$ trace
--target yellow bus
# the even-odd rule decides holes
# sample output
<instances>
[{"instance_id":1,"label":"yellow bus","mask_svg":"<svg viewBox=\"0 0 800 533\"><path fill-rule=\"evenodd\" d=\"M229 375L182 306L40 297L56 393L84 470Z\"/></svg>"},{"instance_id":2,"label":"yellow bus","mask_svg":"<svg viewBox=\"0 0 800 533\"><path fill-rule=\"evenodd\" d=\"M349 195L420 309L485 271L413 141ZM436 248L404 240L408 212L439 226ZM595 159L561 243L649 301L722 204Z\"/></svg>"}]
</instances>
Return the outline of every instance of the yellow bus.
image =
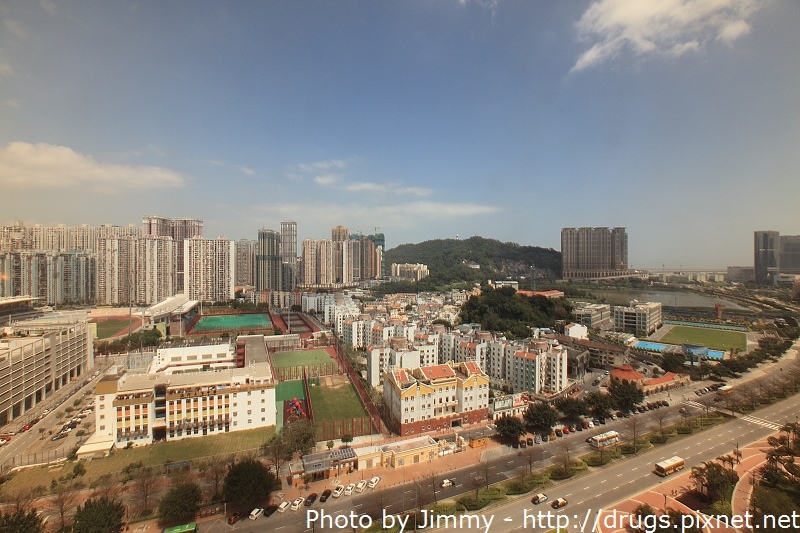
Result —
<instances>
[{"instance_id":1,"label":"yellow bus","mask_svg":"<svg viewBox=\"0 0 800 533\"><path fill-rule=\"evenodd\" d=\"M682 470L685 466L685 462L683 458L676 456L656 463L655 466L655 473L663 477L667 476L677 471Z\"/></svg>"},{"instance_id":2,"label":"yellow bus","mask_svg":"<svg viewBox=\"0 0 800 533\"><path fill-rule=\"evenodd\" d=\"M619 436L618 432L614 431L610 431L593 436L590 438L589 443L591 446L599 448L615 444L619 441Z\"/></svg>"}]
</instances>

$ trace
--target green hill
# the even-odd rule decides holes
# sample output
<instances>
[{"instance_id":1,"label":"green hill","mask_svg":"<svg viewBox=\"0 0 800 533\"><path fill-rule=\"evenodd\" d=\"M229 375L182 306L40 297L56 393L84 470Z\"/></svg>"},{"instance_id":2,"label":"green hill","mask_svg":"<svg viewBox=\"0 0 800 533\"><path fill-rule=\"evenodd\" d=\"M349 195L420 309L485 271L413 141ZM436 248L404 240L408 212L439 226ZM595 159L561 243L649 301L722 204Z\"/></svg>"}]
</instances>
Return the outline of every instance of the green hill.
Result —
<instances>
[{"instance_id":1,"label":"green hill","mask_svg":"<svg viewBox=\"0 0 800 533\"><path fill-rule=\"evenodd\" d=\"M525 278L529 280L535 264L536 279L552 279L560 277L561 269L561 253L555 250L489 239L475 236L464 240L448 239L433 240L415 244L404 244L385 251L385 260L387 271L392 263L419 263L427 265L431 275L428 283L435 285L463 282ZM470 267L476 264L479 268Z\"/></svg>"}]
</instances>

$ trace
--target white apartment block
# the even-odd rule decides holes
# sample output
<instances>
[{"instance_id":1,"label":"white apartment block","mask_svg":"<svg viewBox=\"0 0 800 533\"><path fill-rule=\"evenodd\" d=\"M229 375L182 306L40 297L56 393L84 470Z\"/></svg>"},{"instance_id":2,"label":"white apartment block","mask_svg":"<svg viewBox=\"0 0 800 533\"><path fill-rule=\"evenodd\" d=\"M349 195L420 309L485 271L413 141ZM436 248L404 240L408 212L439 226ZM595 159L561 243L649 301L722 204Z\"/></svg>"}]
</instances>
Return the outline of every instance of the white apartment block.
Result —
<instances>
[{"instance_id":1,"label":"white apartment block","mask_svg":"<svg viewBox=\"0 0 800 533\"><path fill-rule=\"evenodd\" d=\"M0 426L21 416L39 403L52 396L63 387L71 386L72 381L88 373L94 366L93 337L86 321L61 322L39 319L20 323L11 328L6 328L6 336L0 339Z\"/></svg>"},{"instance_id":2,"label":"white apartment block","mask_svg":"<svg viewBox=\"0 0 800 533\"><path fill-rule=\"evenodd\" d=\"M515 391L527 391L534 394L550 395L559 393L569 386L567 369L568 359L567 349L554 340L533 342L526 350L517 351L514 355L512 381Z\"/></svg>"},{"instance_id":3,"label":"white apartment block","mask_svg":"<svg viewBox=\"0 0 800 533\"><path fill-rule=\"evenodd\" d=\"M610 304L591 303L583 302L576 302L575 306L572 312L574 320L578 323L593 329L602 330L607 330L613 328L613 318Z\"/></svg>"},{"instance_id":4,"label":"white apartment block","mask_svg":"<svg viewBox=\"0 0 800 533\"><path fill-rule=\"evenodd\" d=\"M19 251L15 252L0 252L0 297L10 297L24 295L41 299L50 305L95 303L96 285L96 255L86 251L50 251Z\"/></svg>"},{"instance_id":5,"label":"white apartment block","mask_svg":"<svg viewBox=\"0 0 800 533\"><path fill-rule=\"evenodd\" d=\"M235 292L235 278L236 249L235 242L222 237L215 239L205 239L201 237L195 237L184 241L184 291L190 299L202 301L227 301L234 298Z\"/></svg>"},{"instance_id":6,"label":"white apartment block","mask_svg":"<svg viewBox=\"0 0 800 533\"><path fill-rule=\"evenodd\" d=\"M146 237L140 238L124 237L122 238L105 238L100 241L97 254L98 275L97 284L97 300L99 304L108 305L138 304L152 305L173 296L175 292L177 249L172 237Z\"/></svg>"},{"instance_id":7,"label":"white apartment block","mask_svg":"<svg viewBox=\"0 0 800 533\"><path fill-rule=\"evenodd\" d=\"M97 433L93 441L113 441L116 447L145 445L158 440L175 440L276 425L277 416L275 384L267 354L263 336L239 336L236 344L243 344L244 366L235 366L236 361L230 361L229 345L183 347L159 351L160 360L170 362L175 358L175 366L162 371L139 374L128 373L118 377L107 376L96 386L95 413ZM227 367L209 368L213 361L228 360Z\"/></svg>"},{"instance_id":8,"label":"white apartment block","mask_svg":"<svg viewBox=\"0 0 800 533\"><path fill-rule=\"evenodd\" d=\"M633 334L639 337L646 337L653 333L663 324L662 313L662 304L658 302L650 302L644 303L633 300L628 307L620 306L613 307L614 325L616 331L624 332Z\"/></svg>"},{"instance_id":9,"label":"white apartment block","mask_svg":"<svg viewBox=\"0 0 800 533\"><path fill-rule=\"evenodd\" d=\"M393 263L391 266L391 274L392 278L400 280L420 281L422 279L429 276L429 271L427 265L421 264L408 264L410 263L399 264Z\"/></svg>"}]
</instances>

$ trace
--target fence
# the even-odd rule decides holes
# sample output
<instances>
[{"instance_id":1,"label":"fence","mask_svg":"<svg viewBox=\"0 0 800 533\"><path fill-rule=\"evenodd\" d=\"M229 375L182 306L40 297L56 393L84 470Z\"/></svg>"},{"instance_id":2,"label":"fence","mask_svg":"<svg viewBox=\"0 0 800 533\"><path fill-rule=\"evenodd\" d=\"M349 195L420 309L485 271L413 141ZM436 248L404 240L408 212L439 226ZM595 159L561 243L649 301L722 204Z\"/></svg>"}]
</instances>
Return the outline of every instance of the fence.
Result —
<instances>
[{"instance_id":1,"label":"fence","mask_svg":"<svg viewBox=\"0 0 800 533\"><path fill-rule=\"evenodd\" d=\"M372 400L361 379L360 375L356 372L348 358L342 354L338 340L335 344L336 353L339 359L350 379L360 399L362 404L369 416L375 429L384 434L388 434L389 432L383 423L377 408Z\"/></svg>"}]
</instances>

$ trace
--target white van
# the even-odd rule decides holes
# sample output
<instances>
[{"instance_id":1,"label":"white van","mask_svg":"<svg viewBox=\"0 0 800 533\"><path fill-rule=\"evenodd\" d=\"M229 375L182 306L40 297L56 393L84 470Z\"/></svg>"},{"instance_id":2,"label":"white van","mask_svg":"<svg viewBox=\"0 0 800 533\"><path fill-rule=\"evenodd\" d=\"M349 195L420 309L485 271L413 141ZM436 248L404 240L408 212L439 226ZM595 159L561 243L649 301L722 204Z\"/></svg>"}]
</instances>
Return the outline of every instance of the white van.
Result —
<instances>
[{"instance_id":1,"label":"white van","mask_svg":"<svg viewBox=\"0 0 800 533\"><path fill-rule=\"evenodd\" d=\"M285 513L288 508L289 508L291 504L292 503L288 501L284 501L279 505L278 510L278 512L283 513Z\"/></svg>"},{"instance_id":2,"label":"white van","mask_svg":"<svg viewBox=\"0 0 800 533\"><path fill-rule=\"evenodd\" d=\"M251 520L255 520L261 516L262 516L264 512L264 508L254 508L249 515L249 519Z\"/></svg>"},{"instance_id":3,"label":"white van","mask_svg":"<svg viewBox=\"0 0 800 533\"><path fill-rule=\"evenodd\" d=\"M367 485L367 481L363 480L362 480L357 483L355 488L355 492L359 493L363 492L363 491Z\"/></svg>"}]
</instances>

